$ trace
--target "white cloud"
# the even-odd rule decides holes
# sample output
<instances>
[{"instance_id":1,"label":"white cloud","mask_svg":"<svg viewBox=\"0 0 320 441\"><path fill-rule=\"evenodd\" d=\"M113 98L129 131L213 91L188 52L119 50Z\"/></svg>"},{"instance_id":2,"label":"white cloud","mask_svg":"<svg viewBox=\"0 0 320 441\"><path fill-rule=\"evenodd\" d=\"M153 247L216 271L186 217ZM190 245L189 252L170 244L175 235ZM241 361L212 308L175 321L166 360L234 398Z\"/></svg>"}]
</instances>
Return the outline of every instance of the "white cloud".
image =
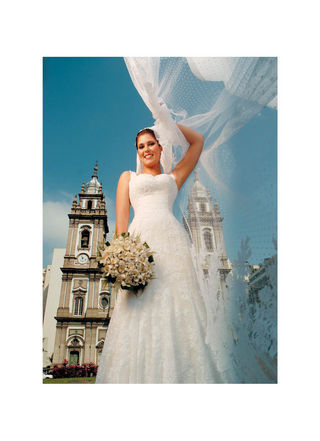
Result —
<instances>
[{"instance_id":1,"label":"white cloud","mask_svg":"<svg viewBox=\"0 0 320 441\"><path fill-rule=\"evenodd\" d=\"M68 202L56 202L48 201L44 202L43 209L43 236L44 242L50 243L55 247L65 247L67 238L68 226L69 222L68 215L71 209L71 204Z\"/></svg>"}]
</instances>

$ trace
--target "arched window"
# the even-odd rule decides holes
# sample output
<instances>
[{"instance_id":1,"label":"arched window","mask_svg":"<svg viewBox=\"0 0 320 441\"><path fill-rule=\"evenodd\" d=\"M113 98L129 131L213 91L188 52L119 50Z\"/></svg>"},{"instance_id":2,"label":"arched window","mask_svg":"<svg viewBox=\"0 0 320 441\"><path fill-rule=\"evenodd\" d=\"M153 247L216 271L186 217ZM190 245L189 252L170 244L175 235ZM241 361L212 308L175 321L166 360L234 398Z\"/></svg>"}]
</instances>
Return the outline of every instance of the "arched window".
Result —
<instances>
[{"instance_id":1,"label":"arched window","mask_svg":"<svg viewBox=\"0 0 320 441\"><path fill-rule=\"evenodd\" d=\"M203 235L205 244L207 251L213 251L213 240L212 233L210 229L206 229L203 231Z\"/></svg>"},{"instance_id":2,"label":"arched window","mask_svg":"<svg viewBox=\"0 0 320 441\"><path fill-rule=\"evenodd\" d=\"M89 246L89 238L90 234L88 230L83 230L81 234L81 248L88 248Z\"/></svg>"},{"instance_id":3,"label":"arched window","mask_svg":"<svg viewBox=\"0 0 320 441\"><path fill-rule=\"evenodd\" d=\"M74 315L82 315L83 309L83 298L81 297L76 297L74 303Z\"/></svg>"},{"instance_id":4,"label":"arched window","mask_svg":"<svg viewBox=\"0 0 320 441\"><path fill-rule=\"evenodd\" d=\"M87 209L90 210L92 209L92 202L90 199L87 204Z\"/></svg>"}]
</instances>

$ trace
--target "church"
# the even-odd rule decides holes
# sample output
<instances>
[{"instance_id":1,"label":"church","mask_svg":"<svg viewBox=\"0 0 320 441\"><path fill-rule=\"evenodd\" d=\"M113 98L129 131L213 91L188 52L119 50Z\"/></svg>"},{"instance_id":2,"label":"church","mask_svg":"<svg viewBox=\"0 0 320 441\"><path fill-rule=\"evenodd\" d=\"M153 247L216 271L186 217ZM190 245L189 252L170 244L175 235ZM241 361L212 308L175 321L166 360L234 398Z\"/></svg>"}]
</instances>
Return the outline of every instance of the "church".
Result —
<instances>
[{"instance_id":1,"label":"church","mask_svg":"<svg viewBox=\"0 0 320 441\"><path fill-rule=\"evenodd\" d=\"M57 264L52 266L50 279L44 288L44 308L47 309L46 303L51 305L50 311L44 312L44 332L43 339L46 343L44 365L53 364L61 364L65 358L69 364L80 364L92 362L98 365L111 316L114 308L117 293L113 285L105 280L96 260L98 248L106 242L109 231L105 197L102 191L102 185L98 180L97 167L94 167L94 172L90 181L82 184L81 192L74 198L69 216L69 225L66 249L55 250L54 255ZM183 219L183 223L192 243L193 253L200 257L199 262L205 278L208 273L210 256L219 250L219 267L221 290L225 292L225 282L227 274L231 271L231 264L226 256L220 211L216 199L213 206L210 191L202 185L195 169L194 180L188 200L187 212ZM50 287L54 282L54 270L56 275L55 289L50 291Z\"/></svg>"},{"instance_id":2,"label":"church","mask_svg":"<svg viewBox=\"0 0 320 441\"><path fill-rule=\"evenodd\" d=\"M212 204L212 199L210 191L200 182L196 168L194 171L194 181L188 199L187 212L183 218L183 223L192 244L194 260L203 272L204 279L208 277L210 269L212 270L212 258L216 255L218 260L217 265L220 278L220 292L225 297L227 288L226 281L227 276L232 269L232 265L226 254L222 222L223 221L216 198Z\"/></svg>"},{"instance_id":3,"label":"church","mask_svg":"<svg viewBox=\"0 0 320 441\"><path fill-rule=\"evenodd\" d=\"M105 199L102 189L102 185L98 180L97 167L94 167L94 173L91 180L87 184L83 183L81 192L74 198L69 216L69 228L63 266L61 267L62 279L59 303L56 314L56 331L52 364L60 364L66 358L70 364L79 364L92 362L98 364L111 315L115 301L115 295L114 288L102 278L103 274L96 260L99 246L105 243L109 230Z\"/></svg>"}]
</instances>

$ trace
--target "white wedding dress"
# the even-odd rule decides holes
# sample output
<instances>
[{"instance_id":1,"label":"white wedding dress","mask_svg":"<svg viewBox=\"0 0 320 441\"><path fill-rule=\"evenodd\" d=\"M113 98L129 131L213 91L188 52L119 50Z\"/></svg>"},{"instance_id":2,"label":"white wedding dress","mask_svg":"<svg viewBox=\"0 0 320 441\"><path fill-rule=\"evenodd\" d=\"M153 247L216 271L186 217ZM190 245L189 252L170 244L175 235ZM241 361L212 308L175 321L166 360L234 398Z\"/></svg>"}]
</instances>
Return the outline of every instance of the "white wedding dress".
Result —
<instances>
[{"instance_id":1,"label":"white wedding dress","mask_svg":"<svg viewBox=\"0 0 320 441\"><path fill-rule=\"evenodd\" d=\"M97 374L96 383L222 383L223 381L217 369L213 352L205 342L206 318L206 311L200 291L190 251L190 243L187 234L172 212L172 207L178 192L174 174L161 174L155 176L130 172L129 193L131 203L134 209L134 217L128 229L129 233L139 233L142 240L147 242L154 253L155 268L155 279L151 280L141 296L137 297L129 291L119 290L103 349Z\"/></svg>"}]
</instances>

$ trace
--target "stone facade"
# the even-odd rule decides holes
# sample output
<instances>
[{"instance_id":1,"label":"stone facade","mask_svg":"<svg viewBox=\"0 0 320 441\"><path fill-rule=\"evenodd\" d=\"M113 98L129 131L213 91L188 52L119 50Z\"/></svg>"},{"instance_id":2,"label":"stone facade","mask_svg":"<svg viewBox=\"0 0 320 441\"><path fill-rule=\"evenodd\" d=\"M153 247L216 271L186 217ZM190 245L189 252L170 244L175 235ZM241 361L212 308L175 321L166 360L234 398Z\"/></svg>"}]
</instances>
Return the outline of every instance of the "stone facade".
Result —
<instances>
[{"instance_id":1,"label":"stone facade","mask_svg":"<svg viewBox=\"0 0 320 441\"><path fill-rule=\"evenodd\" d=\"M56 315L56 333L53 360L53 364L61 364L65 358L71 364L79 364L92 362L98 364L107 330L114 306L116 294L114 288L102 278L103 274L96 261L99 245L105 244L107 233L109 232L107 214L102 186L97 177L97 167L94 167L94 173L91 180L87 184L83 183L81 191L74 199L69 217L69 228L64 261L62 268L62 280L59 304Z\"/></svg>"}]
</instances>

